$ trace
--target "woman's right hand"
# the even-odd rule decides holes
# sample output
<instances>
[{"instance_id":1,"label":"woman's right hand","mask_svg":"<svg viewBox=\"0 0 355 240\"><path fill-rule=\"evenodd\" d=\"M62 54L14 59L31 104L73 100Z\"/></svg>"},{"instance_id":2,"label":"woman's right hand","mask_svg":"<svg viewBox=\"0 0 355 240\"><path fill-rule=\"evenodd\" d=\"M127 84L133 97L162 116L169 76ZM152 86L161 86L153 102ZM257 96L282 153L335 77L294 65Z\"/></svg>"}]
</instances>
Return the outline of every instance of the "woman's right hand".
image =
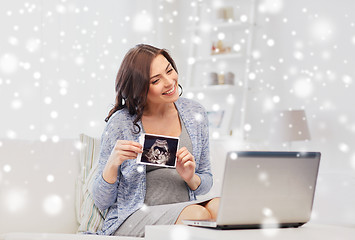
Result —
<instances>
[{"instance_id":1,"label":"woman's right hand","mask_svg":"<svg viewBox=\"0 0 355 240\"><path fill-rule=\"evenodd\" d=\"M118 168L125 160L138 158L137 157L138 153L142 153L142 145L137 142L124 140L117 140L117 141L113 149L104 169L103 173L103 177L106 182L111 183L115 183L117 179L117 170Z\"/></svg>"}]
</instances>

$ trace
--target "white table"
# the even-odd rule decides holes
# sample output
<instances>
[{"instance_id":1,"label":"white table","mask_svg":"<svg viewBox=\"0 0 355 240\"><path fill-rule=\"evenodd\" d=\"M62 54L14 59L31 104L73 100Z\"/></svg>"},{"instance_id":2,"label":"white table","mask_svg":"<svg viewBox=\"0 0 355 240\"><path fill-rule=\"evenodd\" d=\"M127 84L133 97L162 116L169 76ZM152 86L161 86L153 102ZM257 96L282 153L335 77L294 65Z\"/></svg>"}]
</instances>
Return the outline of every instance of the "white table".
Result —
<instances>
[{"instance_id":1,"label":"white table","mask_svg":"<svg viewBox=\"0 0 355 240\"><path fill-rule=\"evenodd\" d=\"M234 240L238 239L263 240L313 240L317 239L326 240L355 240L355 225L352 227L345 227L329 225L318 225L309 223L299 228L269 229L238 230L218 230L196 227L178 225L164 226L147 226L146 231L145 240Z\"/></svg>"},{"instance_id":2,"label":"white table","mask_svg":"<svg viewBox=\"0 0 355 240\"><path fill-rule=\"evenodd\" d=\"M144 240L144 238L124 237L97 235L76 234L50 233L22 233L17 233L0 234L0 240Z\"/></svg>"}]
</instances>

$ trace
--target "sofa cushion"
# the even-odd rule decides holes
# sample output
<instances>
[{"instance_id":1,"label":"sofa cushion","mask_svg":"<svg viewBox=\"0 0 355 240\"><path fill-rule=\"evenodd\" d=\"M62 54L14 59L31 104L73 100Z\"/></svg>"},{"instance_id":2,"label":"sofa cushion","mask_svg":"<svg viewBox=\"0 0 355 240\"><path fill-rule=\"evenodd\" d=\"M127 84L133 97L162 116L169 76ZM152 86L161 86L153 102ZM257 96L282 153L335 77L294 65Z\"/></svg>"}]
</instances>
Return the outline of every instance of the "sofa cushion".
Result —
<instances>
[{"instance_id":1,"label":"sofa cushion","mask_svg":"<svg viewBox=\"0 0 355 240\"><path fill-rule=\"evenodd\" d=\"M81 133L80 138L80 166L81 170L78 177L76 189L77 189L76 204L76 211L78 223L79 223L78 232L87 232L85 231L95 232L100 229L102 225L107 211L100 211L95 205L92 196L92 186L96 175L98 164L98 160L100 148L100 140L86 135Z\"/></svg>"}]
</instances>

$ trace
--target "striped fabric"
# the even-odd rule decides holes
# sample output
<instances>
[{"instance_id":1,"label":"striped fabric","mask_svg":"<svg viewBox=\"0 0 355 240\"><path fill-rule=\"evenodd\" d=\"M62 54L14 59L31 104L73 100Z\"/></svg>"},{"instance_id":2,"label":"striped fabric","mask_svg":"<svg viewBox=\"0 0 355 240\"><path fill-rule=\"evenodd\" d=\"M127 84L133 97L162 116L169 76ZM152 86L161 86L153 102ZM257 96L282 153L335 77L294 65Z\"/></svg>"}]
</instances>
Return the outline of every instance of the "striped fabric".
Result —
<instances>
[{"instance_id":1,"label":"striped fabric","mask_svg":"<svg viewBox=\"0 0 355 240\"><path fill-rule=\"evenodd\" d=\"M95 232L101 228L107 211L101 212L94 204L92 197L92 187L96 174L98 167L98 160L100 148L100 140L88 136L84 134L80 134L80 140L79 144L80 150L80 168L81 170L77 180L76 187L76 214L79 225L78 229L78 233L85 232Z\"/></svg>"}]
</instances>

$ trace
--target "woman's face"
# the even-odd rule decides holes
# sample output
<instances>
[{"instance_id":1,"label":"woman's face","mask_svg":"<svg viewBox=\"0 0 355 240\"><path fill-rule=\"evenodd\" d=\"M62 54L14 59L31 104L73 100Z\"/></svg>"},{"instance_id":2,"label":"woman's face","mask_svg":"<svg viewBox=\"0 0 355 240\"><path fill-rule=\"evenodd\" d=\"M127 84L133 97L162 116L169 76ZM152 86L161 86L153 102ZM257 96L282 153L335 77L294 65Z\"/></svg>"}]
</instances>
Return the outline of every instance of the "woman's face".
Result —
<instances>
[{"instance_id":1,"label":"woman's face","mask_svg":"<svg viewBox=\"0 0 355 240\"><path fill-rule=\"evenodd\" d=\"M178 87L178 75L168 60L162 55L158 55L158 56L154 58L151 64L150 71L150 81L148 94L147 99L147 104L155 104L175 102L179 98Z\"/></svg>"}]
</instances>

